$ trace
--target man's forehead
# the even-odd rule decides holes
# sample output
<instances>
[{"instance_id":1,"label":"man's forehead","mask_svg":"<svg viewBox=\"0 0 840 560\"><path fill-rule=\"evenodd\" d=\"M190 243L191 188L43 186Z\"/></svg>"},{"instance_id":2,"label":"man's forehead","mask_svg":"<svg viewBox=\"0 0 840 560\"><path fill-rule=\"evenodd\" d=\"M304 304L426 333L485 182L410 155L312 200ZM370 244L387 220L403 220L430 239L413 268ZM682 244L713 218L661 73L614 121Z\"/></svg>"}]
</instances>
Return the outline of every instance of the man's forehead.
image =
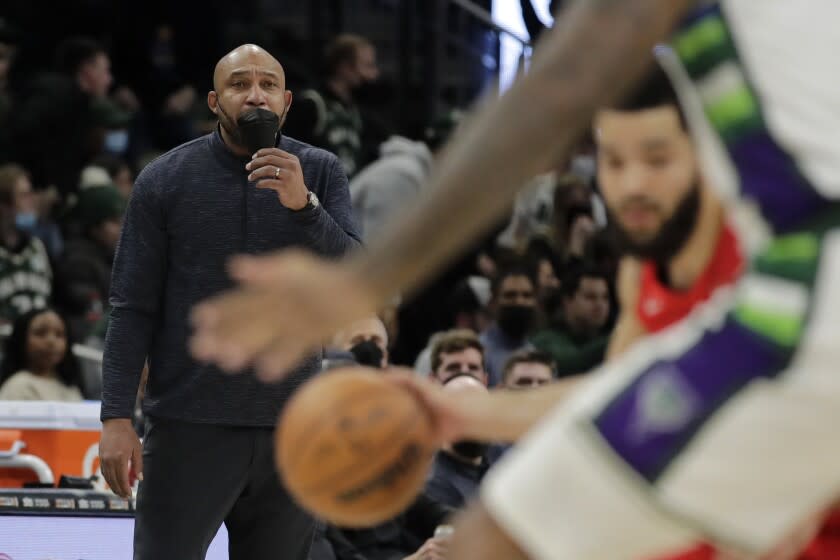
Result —
<instances>
[{"instance_id":1,"label":"man's forehead","mask_svg":"<svg viewBox=\"0 0 840 560\"><path fill-rule=\"evenodd\" d=\"M520 362L515 364L512 371L513 374L523 375L527 374L532 375L542 374L544 373L551 376L552 372L550 367L548 365L538 362Z\"/></svg>"},{"instance_id":2,"label":"man's forehead","mask_svg":"<svg viewBox=\"0 0 840 560\"><path fill-rule=\"evenodd\" d=\"M270 72L275 74L279 77L284 77L284 72L282 66L276 59L265 50L253 45L244 45L225 55L218 63L214 73L214 81L227 79L236 74L259 72L264 73Z\"/></svg>"},{"instance_id":3,"label":"man's forehead","mask_svg":"<svg viewBox=\"0 0 840 560\"><path fill-rule=\"evenodd\" d=\"M659 107L634 111L625 111L612 109L599 111L594 121L595 135L596 140L603 144L607 142L630 138L650 144L668 141L673 141L675 137L686 133L681 123L676 107L666 105Z\"/></svg>"},{"instance_id":4,"label":"man's forehead","mask_svg":"<svg viewBox=\"0 0 840 560\"><path fill-rule=\"evenodd\" d=\"M441 358L443 361L447 361L472 358L481 360L481 352L475 348L469 347L465 349L448 352L441 352Z\"/></svg>"}]
</instances>

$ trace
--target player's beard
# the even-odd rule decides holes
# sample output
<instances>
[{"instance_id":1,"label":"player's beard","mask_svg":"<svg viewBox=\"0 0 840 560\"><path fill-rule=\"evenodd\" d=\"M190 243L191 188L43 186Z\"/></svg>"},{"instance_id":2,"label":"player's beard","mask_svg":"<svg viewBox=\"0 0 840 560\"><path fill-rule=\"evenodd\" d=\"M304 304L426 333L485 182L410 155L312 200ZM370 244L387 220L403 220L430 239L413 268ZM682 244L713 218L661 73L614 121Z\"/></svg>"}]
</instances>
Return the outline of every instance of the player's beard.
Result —
<instances>
[{"instance_id":1,"label":"player's beard","mask_svg":"<svg viewBox=\"0 0 840 560\"><path fill-rule=\"evenodd\" d=\"M701 197L699 181L695 180L692 186L679 203L672 214L665 221L653 237L648 240L640 241L623 227L615 214L608 209L609 221L609 230L621 254L625 254L646 260L651 260L659 264L666 264L681 250L696 227L701 205Z\"/></svg>"}]
</instances>

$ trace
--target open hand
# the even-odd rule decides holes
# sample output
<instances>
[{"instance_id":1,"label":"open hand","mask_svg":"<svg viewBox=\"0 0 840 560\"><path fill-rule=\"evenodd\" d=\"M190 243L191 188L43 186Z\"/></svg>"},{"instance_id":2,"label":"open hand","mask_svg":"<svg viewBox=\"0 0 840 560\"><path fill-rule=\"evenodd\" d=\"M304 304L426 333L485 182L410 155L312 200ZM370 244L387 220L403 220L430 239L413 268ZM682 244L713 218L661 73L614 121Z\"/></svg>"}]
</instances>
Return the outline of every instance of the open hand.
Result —
<instances>
[{"instance_id":1,"label":"open hand","mask_svg":"<svg viewBox=\"0 0 840 560\"><path fill-rule=\"evenodd\" d=\"M262 380L278 380L308 352L316 349L338 330L375 312L377 305L365 282L342 263L330 262L301 251L286 251L275 255L256 257L236 257L230 267L232 277L240 283L240 287L199 304L193 311L192 318L195 331L190 343L192 353L197 359L216 363L226 370L236 371L253 364Z\"/></svg>"}]
</instances>

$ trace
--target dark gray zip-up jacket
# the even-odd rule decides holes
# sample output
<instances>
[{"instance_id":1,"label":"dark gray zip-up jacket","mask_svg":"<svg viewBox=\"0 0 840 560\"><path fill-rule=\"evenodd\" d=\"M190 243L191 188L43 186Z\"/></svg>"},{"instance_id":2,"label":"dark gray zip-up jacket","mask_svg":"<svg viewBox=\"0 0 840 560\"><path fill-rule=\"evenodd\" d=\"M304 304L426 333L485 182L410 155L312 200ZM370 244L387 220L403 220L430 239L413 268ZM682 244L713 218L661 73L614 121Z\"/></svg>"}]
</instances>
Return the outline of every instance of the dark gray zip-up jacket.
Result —
<instances>
[{"instance_id":1,"label":"dark gray zip-up jacket","mask_svg":"<svg viewBox=\"0 0 840 560\"><path fill-rule=\"evenodd\" d=\"M273 426L281 407L293 389L320 369L320 356L311 356L283 382L269 385L258 382L251 371L238 375L225 374L214 366L199 363L190 356L187 345L191 330L188 313L196 303L234 286L225 269L228 258L239 253L258 254L290 247L303 247L328 257L338 257L358 245L359 236L353 221L347 179L336 156L285 136L278 147L299 157L306 186L320 198L321 207L294 212L282 206L275 191L257 188L247 181L246 158L237 157L226 147L218 131L177 147L151 163L139 174L129 203L113 267L110 300L112 308L105 346L103 369L102 419L131 418L143 362L149 356L150 372L143 409L149 415L198 423L244 426Z\"/></svg>"}]
</instances>

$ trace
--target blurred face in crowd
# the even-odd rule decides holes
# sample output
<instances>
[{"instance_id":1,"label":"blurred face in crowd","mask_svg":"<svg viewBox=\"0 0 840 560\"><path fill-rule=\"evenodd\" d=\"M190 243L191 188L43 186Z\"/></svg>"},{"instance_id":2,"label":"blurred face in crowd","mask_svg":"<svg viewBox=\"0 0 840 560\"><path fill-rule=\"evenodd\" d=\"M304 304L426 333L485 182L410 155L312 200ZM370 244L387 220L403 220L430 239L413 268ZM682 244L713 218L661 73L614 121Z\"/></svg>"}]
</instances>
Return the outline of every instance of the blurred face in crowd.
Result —
<instances>
[{"instance_id":1,"label":"blurred face in crowd","mask_svg":"<svg viewBox=\"0 0 840 560\"><path fill-rule=\"evenodd\" d=\"M550 260L546 258L543 258L538 261L537 275L538 273L538 288L540 299L543 302L547 296L560 287L560 282L557 276L556 276L554 268Z\"/></svg>"},{"instance_id":2,"label":"blurred face in crowd","mask_svg":"<svg viewBox=\"0 0 840 560\"><path fill-rule=\"evenodd\" d=\"M359 360L362 364L384 368L388 366L388 335L384 324L377 316L355 322L336 336L334 343L336 347L354 354L357 358L370 356L376 354L378 358L378 363L363 363L368 360Z\"/></svg>"},{"instance_id":3,"label":"blurred face in crowd","mask_svg":"<svg viewBox=\"0 0 840 560\"><path fill-rule=\"evenodd\" d=\"M460 351L448 353L442 353L440 357L441 363L439 367L433 372L433 376L442 383L446 383L450 379L458 375L464 374L472 377L486 385L487 381L487 377L484 368L484 361L482 352L475 348L467 348Z\"/></svg>"},{"instance_id":4,"label":"blurred face in crowd","mask_svg":"<svg viewBox=\"0 0 840 560\"><path fill-rule=\"evenodd\" d=\"M378 78L379 74L376 58L376 50L371 46L367 45L356 48L356 57L355 64L349 67L345 75L347 80L351 87L358 87L365 83L372 82Z\"/></svg>"},{"instance_id":5,"label":"blurred face in crowd","mask_svg":"<svg viewBox=\"0 0 840 560\"><path fill-rule=\"evenodd\" d=\"M595 117L595 134L598 147L598 178L613 226L626 251L641 257L665 260L677 252L693 229L699 205L699 172L691 140L681 121L677 108L671 104L638 111L602 110Z\"/></svg>"},{"instance_id":6,"label":"blurred face in crowd","mask_svg":"<svg viewBox=\"0 0 840 560\"><path fill-rule=\"evenodd\" d=\"M110 66L110 60L107 54L103 53L98 53L94 57L83 63L79 69L77 76L79 87L85 92L94 97L103 98L107 96L113 81Z\"/></svg>"},{"instance_id":7,"label":"blurred face in crowd","mask_svg":"<svg viewBox=\"0 0 840 560\"><path fill-rule=\"evenodd\" d=\"M286 89L283 68L277 60L263 49L255 45L242 45L221 59L217 65L214 74L214 90L208 93L208 107L219 119L226 141L242 153L248 153L240 143L236 121L245 112L260 108L272 111L281 117L281 126L292 100L292 93Z\"/></svg>"},{"instance_id":8,"label":"blurred face in crowd","mask_svg":"<svg viewBox=\"0 0 840 560\"><path fill-rule=\"evenodd\" d=\"M112 178L113 182L116 187L125 198L128 199L133 188L133 184L134 180L131 168L127 165L121 165Z\"/></svg>"},{"instance_id":9,"label":"blurred face in crowd","mask_svg":"<svg viewBox=\"0 0 840 560\"><path fill-rule=\"evenodd\" d=\"M496 319L499 327L505 335L512 339L517 340L525 336L534 325L537 308L536 289L531 279L527 276L514 274L506 277L500 282L496 296Z\"/></svg>"},{"instance_id":10,"label":"blurred face in crowd","mask_svg":"<svg viewBox=\"0 0 840 560\"><path fill-rule=\"evenodd\" d=\"M551 368L545 364L537 362L521 362L515 364L504 379L504 387L510 389L525 389L542 386L551 382L553 376Z\"/></svg>"},{"instance_id":11,"label":"blurred face in crowd","mask_svg":"<svg viewBox=\"0 0 840 560\"><path fill-rule=\"evenodd\" d=\"M27 365L35 373L53 370L62 362L67 349L67 341L64 322L55 312L47 311L35 316L30 323L27 336Z\"/></svg>"},{"instance_id":12,"label":"blurred face in crowd","mask_svg":"<svg viewBox=\"0 0 840 560\"><path fill-rule=\"evenodd\" d=\"M15 50L13 45L1 42L0 43L0 89L4 89Z\"/></svg>"},{"instance_id":13,"label":"blurred face in crowd","mask_svg":"<svg viewBox=\"0 0 840 560\"><path fill-rule=\"evenodd\" d=\"M588 277L584 276L580 281L578 288L572 297L565 298L563 303L564 315L569 326L579 334L588 335L596 334L606 323L609 316L610 307L609 298L609 289L605 279L597 277Z\"/></svg>"},{"instance_id":14,"label":"blurred face in crowd","mask_svg":"<svg viewBox=\"0 0 840 560\"><path fill-rule=\"evenodd\" d=\"M15 183L14 194L14 202L16 214L34 214L36 211L36 202L30 179L25 175L20 175Z\"/></svg>"},{"instance_id":15,"label":"blurred face in crowd","mask_svg":"<svg viewBox=\"0 0 840 560\"><path fill-rule=\"evenodd\" d=\"M119 239L123 222L122 217L119 218L106 220L99 225L93 228L92 234L94 238L98 242L112 255L115 253Z\"/></svg>"}]
</instances>

